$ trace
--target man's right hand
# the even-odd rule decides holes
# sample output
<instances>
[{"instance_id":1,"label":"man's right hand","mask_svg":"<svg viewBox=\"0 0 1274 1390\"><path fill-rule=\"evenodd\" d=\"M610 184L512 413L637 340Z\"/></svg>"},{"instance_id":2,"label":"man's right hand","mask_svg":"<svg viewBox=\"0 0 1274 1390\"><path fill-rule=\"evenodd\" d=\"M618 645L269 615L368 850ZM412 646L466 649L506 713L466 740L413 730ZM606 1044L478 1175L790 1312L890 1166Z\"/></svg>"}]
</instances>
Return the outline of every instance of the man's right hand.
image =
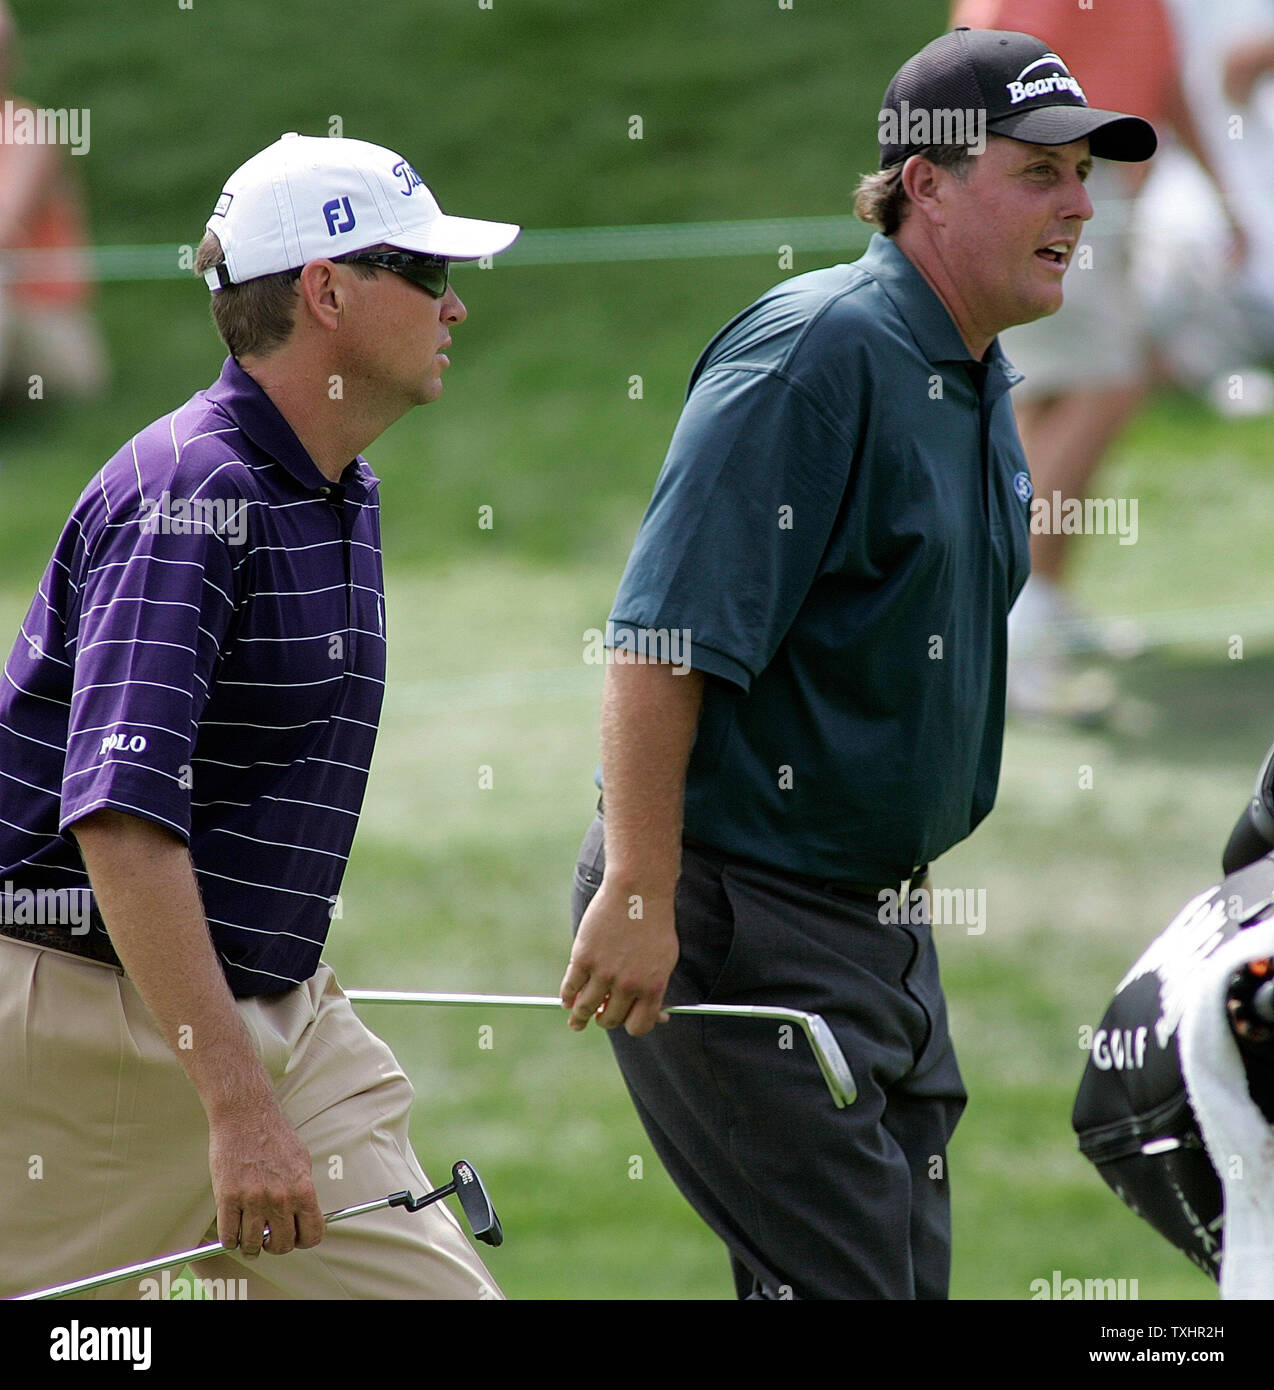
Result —
<instances>
[{"instance_id":1,"label":"man's right hand","mask_svg":"<svg viewBox=\"0 0 1274 1390\"><path fill-rule=\"evenodd\" d=\"M306 1249L316 1246L324 1236L324 1220L314 1187L310 1153L271 1098L265 1105L259 1104L210 1123L209 1166L217 1210L218 1239L229 1248L237 1247L245 1258L256 1258L263 1248L270 1254L287 1254L295 1248Z\"/></svg>"},{"instance_id":2,"label":"man's right hand","mask_svg":"<svg viewBox=\"0 0 1274 1390\"><path fill-rule=\"evenodd\" d=\"M591 1018L606 1029L623 1026L631 1036L642 1036L669 1016L661 1011L666 987L679 955L674 899L680 870L686 768L700 715L705 677L699 671L655 664L611 664L607 669L603 702L602 755L606 803L605 864L602 883L582 917L560 993L572 1030L582 1031Z\"/></svg>"},{"instance_id":3,"label":"man's right hand","mask_svg":"<svg viewBox=\"0 0 1274 1390\"><path fill-rule=\"evenodd\" d=\"M667 983L680 955L674 913L674 890L654 896L627 891L606 877L583 915L560 993L564 1006L570 1009L569 1027L580 1032L592 1018L603 1028L623 1027L633 1037L644 1035L670 1016L661 1011Z\"/></svg>"}]
</instances>

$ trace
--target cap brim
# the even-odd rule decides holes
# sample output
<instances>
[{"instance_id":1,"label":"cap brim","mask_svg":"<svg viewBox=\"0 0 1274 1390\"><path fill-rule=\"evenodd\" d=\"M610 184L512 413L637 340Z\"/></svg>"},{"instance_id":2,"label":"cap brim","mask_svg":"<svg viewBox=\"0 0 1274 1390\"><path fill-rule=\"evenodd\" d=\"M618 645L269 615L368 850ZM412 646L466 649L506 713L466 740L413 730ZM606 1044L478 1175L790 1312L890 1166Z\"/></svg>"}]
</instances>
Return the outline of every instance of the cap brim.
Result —
<instances>
[{"instance_id":1,"label":"cap brim","mask_svg":"<svg viewBox=\"0 0 1274 1390\"><path fill-rule=\"evenodd\" d=\"M520 225L441 215L422 227L406 229L390 238L393 244L405 250L457 260L472 260L496 254L508 248L521 232Z\"/></svg>"},{"instance_id":2,"label":"cap brim","mask_svg":"<svg viewBox=\"0 0 1274 1390\"><path fill-rule=\"evenodd\" d=\"M1149 159L1155 152L1158 142L1153 126L1142 118L1083 106L1067 104L1034 108L990 121L987 126L989 132L1029 143L1044 145L1067 144L1087 136L1092 156L1124 162L1139 162Z\"/></svg>"}]
</instances>

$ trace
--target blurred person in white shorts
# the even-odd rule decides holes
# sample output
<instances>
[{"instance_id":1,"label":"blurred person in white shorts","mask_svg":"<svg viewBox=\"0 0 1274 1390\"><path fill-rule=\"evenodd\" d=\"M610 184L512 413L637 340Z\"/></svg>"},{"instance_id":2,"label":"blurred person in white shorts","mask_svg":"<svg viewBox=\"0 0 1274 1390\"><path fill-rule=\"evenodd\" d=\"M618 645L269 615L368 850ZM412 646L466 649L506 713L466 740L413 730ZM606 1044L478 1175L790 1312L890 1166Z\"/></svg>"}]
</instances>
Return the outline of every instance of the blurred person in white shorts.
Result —
<instances>
[{"instance_id":1,"label":"blurred person in white shorts","mask_svg":"<svg viewBox=\"0 0 1274 1390\"><path fill-rule=\"evenodd\" d=\"M1163 368L1173 382L1204 394L1218 412L1229 417L1270 413L1274 402L1274 226L1274 56L1274 0L1215 0L1204 7L1186 0L1169 0L1182 51L1182 82L1198 131L1242 230L1242 256L1227 255L1227 216L1208 177L1183 149L1165 150L1137 204L1133 234L1145 253L1138 258L1136 281Z\"/></svg>"},{"instance_id":2,"label":"blurred person in white shorts","mask_svg":"<svg viewBox=\"0 0 1274 1390\"><path fill-rule=\"evenodd\" d=\"M1077 648L1124 656L1137 648L1137 634L1131 625L1084 621L1062 588L1072 537L1060 529L1058 501L1084 497L1110 447L1145 398L1152 381L1149 329L1132 284L1133 245L1127 211L1145 175L1097 168L1087 186L1096 211L1067 273L1065 305L1056 315L1005 331L1001 343L1026 380L1014 391L1014 408L1034 487L1031 545L1032 576L1011 613L1007 705L1016 715L1097 722L1113 711L1115 687L1104 671L1077 669L1071 656ZM953 24L1028 32L1065 54L1092 105L1128 111L1175 135L1210 169L1212 164L1198 137L1183 95L1179 46L1172 19L1162 0L1085 8L1070 0L955 0Z\"/></svg>"}]
</instances>

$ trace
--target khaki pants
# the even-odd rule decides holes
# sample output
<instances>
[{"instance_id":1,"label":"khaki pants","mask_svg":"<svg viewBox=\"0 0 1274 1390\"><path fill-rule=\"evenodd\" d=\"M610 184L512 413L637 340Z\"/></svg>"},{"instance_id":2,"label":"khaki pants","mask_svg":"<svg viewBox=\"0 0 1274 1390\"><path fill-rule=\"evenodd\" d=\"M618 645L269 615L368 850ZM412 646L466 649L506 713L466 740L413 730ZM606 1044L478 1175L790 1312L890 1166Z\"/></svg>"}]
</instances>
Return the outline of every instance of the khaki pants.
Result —
<instances>
[{"instance_id":1,"label":"khaki pants","mask_svg":"<svg viewBox=\"0 0 1274 1390\"><path fill-rule=\"evenodd\" d=\"M131 981L114 968L0 938L0 1232L0 1296L27 1291L216 1240L215 1207L208 1172L208 1126L197 1096ZM363 1027L325 964L312 979L281 996L240 1000L240 1012L273 1080L283 1111L311 1152L320 1208L328 1212L409 1188L416 1196L432 1187L412 1151L407 1132L413 1089L387 1046ZM414 1214L395 1207L334 1224L316 1248L246 1261L231 1253L200 1262L192 1271L200 1278L234 1280L237 1293L258 1299L470 1299L502 1296L444 1202ZM161 1296L159 1279L111 1285L85 1297L116 1300Z\"/></svg>"}]
</instances>

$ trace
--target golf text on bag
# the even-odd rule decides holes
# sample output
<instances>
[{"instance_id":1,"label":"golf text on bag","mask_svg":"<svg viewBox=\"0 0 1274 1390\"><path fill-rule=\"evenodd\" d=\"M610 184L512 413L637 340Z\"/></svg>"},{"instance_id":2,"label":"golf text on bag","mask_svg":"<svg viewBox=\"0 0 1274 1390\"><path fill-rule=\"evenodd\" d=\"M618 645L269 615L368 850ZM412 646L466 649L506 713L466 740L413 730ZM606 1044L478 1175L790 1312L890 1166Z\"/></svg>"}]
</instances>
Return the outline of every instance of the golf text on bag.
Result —
<instances>
[{"instance_id":1,"label":"golf text on bag","mask_svg":"<svg viewBox=\"0 0 1274 1390\"><path fill-rule=\"evenodd\" d=\"M966 145L974 156L984 153L987 139L986 108L913 108L904 98L897 109L881 109L878 114L878 140L881 145L921 147L944 145Z\"/></svg>"},{"instance_id":2,"label":"golf text on bag","mask_svg":"<svg viewBox=\"0 0 1274 1390\"><path fill-rule=\"evenodd\" d=\"M72 1320L69 1326L56 1326L51 1329L49 1358L53 1361L132 1361L134 1370L148 1371L151 1365L151 1329L147 1327L107 1327L81 1326L78 1320Z\"/></svg>"},{"instance_id":3,"label":"golf text on bag","mask_svg":"<svg viewBox=\"0 0 1274 1390\"><path fill-rule=\"evenodd\" d=\"M1135 1029L1098 1029L1092 1034L1091 1047L1093 1065L1100 1070L1139 1070L1144 1067L1148 1034L1148 1027L1140 1026Z\"/></svg>"},{"instance_id":4,"label":"golf text on bag","mask_svg":"<svg viewBox=\"0 0 1274 1390\"><path fill-rule=\"evenodd\" d=\"M691 669L691 636L689 628L634 628L618 626L608 619L605 630L590 628L583 633L585 664L667 664L672 666L675 674L686 675Z\"/></svg>"},{"instance_id":5,"label":"golf text on bag","mask_svg":"<svg viewBox=\"0 0 1274 1390\"><path fill-rule=\"evenodd\" d=\"M90 922L91 893L89 889L15 889L11 881L6 881L0 894L0 924L11 926L68 926L75 937L89 932Z\"/></svg>"},{"instance_id":6,"label":"golf text on bag","mask_svg":"<svg viewBox=\"0 0 1274 1390\"><path fill-rule=\"evenodd\" d=\"M941 888L933 889L917 887L905 894L896 889L881 889L878 894L878 920L885 925L965 926L969 935L983 935L986 925L986 889Z\"/></svg>"},{"instance_id":7,"label":"golf text on bag","mask_svg":"<svg viewBox=\"0 0 1274 1390\"><path fill-rule=\"evenodd\" d=\"M1032 534L1075 535L1118 535L1120 545L1136 544L1138 537L1138 498L1064 498L1059 490L1053 490L1052 499L1037 495L1030 502L1030 530Z\"/></svg>"}]
</instances>

